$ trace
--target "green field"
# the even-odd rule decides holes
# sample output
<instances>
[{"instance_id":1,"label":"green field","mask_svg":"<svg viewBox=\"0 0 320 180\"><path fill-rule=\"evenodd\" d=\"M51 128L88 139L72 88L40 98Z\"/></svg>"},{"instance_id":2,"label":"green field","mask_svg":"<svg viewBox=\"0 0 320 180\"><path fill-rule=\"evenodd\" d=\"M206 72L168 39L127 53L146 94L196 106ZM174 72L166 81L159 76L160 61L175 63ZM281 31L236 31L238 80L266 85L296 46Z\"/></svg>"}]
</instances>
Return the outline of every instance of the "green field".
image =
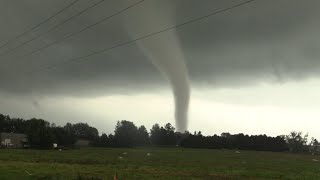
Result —
<instances>
[{"instance_id":1,"label":"green field","mask_svg":"<svg viewBox=\"0 0 320 180\"><path fill-rule=\"evenodd\" d=\"M303 155L284 153L245 151L236 152L231 150L210 150L171 148L133 148L131 149L87 148L82 149L58 151L50 150L26 150L0 149L0 179L106 179L112 179L117 172L119 179L320 179L320 162L312 159L320 159L320 156Z\"/></svg>"}]
</instances>

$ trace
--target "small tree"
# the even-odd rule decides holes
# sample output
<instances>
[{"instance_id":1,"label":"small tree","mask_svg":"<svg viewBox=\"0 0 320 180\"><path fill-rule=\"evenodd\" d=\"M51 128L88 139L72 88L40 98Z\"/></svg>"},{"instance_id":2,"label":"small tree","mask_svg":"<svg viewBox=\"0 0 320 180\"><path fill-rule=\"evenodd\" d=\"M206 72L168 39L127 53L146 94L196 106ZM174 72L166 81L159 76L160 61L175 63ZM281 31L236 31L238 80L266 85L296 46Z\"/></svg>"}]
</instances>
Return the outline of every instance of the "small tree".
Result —
<instances>
[{"instance_id":1,"label":"small tree","mask_svg":"<svg viewBox=\"0 0 320 180\"><path fill-rule=\"evenodd\" d=\"M34 118L27 121L26 122L26 128L25 132L28 136L28 138L29 142L32 147L41 148L47 148L51 147L54 139L53 136L52 131L51 131L49 122L45 121L41 119L34 119Z\"/></svg>"},{"instance_id":2,"label":"small tree","mask_svg":"<svg viewBox=\"0 0 320 180\"><path fill-rule=\"evenodd\" d=\"M115 141L117 146L124 147L132 147L135 145L137 133L137 128L134 124L133 122L122 120L120 123L118 120L115 130L115 136L114 134Z\"/></svg>"},{"instance_id":3,"label":"small tree","mask_svg":"<svg viewBox=\"0 0 320 180\"><path fill-rule=\"evenodd\" d=\"M77 138L82 138L92 140L97 139L95 138L99 137L99 134L97 129L88 125L87 123L79 123L71 125L72 130L75 134Z\"/></svg>"},{"instance_id":4,"label":"small tree","mask_svg":"<svg viewBox=\"0 0 320 180\"><path fill-rule=\"evenodd\" d=\"M292 131L290 134L285 136L286 141L288 144L289 150L292 152L306 152L308 150L307 146L307 142L308 134L306 134L303 136L302 132L300 132Z\"/></svg>"},{"instance_id":5,"label":"small tree","mask_svg":"<svg viewBox=\"0 0 320 180\"><path fill-rule=\"evenodd\" d=\"M319 154L320 152L320 144L317 139L316 139L312 137L311 141L309 145L309 151L313 154Z\"/></svg>"},{"instance_id":6,"label":"small tree","mask_svg":"<svg viewBox=\"0 0 320 180\"><path fill-rule=\"evenodd\" d=\"M168 145L174 145L176 144L176 140L175 129L170 123L167 123L164 128L166 131L165 144Z\"/></svg>"},{"instance_id":7,"label":"small tree","mask_svg":"<svg viewBox=\"0 0 320 180\"><path fill-rule=\"evenodd\" d=\"M160 136L160 128L159 124L155 124L151 127L153 128L150 130L150 135L151 143L154 145L159 145L160 143L160 139L161 141Z\"/></svg>"},{"instance_id":8,"label":"small tree","mask_svg":"<svg viewBox=\"0 0 320 180\"><path fill-rule=\"evenodd\" d=\"M144 127L143 125L139 127L137 131L136 144L137 145L141 145L139 146L146 145L150 144L150 141L149 134L146 128L145 129L145 125Z\"/></svg>"}]
</instances>

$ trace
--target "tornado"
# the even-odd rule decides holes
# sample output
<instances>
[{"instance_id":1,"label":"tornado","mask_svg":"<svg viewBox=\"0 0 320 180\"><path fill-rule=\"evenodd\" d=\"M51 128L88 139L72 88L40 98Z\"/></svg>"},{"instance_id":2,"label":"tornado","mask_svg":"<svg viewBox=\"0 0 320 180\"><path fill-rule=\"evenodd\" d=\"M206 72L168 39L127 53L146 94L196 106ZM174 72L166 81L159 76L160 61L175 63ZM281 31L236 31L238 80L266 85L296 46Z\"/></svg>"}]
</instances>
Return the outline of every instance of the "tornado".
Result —
<instances>
[{"instance_id":1,"label":"tornado","mask_svg":"<svg viewBox=\"0 0 320 180\"><path fill-rule=\"evenodd\" d=\"M173 29L136 41L136 43L140 50L144 55L161 73L170 83L173 92L175 107L175 124L177 131L183 133L187 130L188 120L188 114L190 95L190 88L188 70L185 62L185 58L177 34L176 29ZM169 1L158 4L153 3L154 7L148 9L146 8L142 10L140 9L135 11L135 16L128 16L128 19L125 19L125 28L127 33L131 39L135 39L139 37L137 34L143 35L151 33L176 24L174 21L174 7L168 4ZM145 12L147 10L152 13L149 18ZM164 24L164 26L157 26L160 22ZM135 28L135 33L131 30ZM136 30L140 28L140 33ZM136 26L137 22L140 26Z\"/></svg>"},{"instance_id":2,"label":"tornado","mask_svg":"<svg viewBox=\"0 0 320 180\"><path fill-rule=\"evenodd\" d=\"M157 68L166 78L170 83L173 92L175 105L175 115L176 125L177 131L183 133L187 130L188 120L188 113L190 97L190 88L188 72L184 56L174 31L172 31L162 35L152 38L136 42L144 54Z\"/></svg>"}]
</instances>

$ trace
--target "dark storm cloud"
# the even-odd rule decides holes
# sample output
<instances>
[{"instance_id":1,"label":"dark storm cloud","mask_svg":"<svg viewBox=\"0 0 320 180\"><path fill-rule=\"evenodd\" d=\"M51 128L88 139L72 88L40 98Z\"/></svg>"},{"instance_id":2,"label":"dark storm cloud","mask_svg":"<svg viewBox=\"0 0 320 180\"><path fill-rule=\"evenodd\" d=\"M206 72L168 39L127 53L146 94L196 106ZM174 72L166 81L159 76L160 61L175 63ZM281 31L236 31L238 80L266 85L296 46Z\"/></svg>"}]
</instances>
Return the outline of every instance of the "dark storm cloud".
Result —
<instances>
[{"instance_id":1,"label":"dark storm cloud","mask_svg":"<svg viewBox=\"0 0 320 180\"><path fill-rule=\"evenodd\" d=\"M113 1L105 2L92 10L85 13L59 29L19 49L10 55L0 57L1 65L0 70L1 90L14 93L22 93L31 92L44 94L81 95L97 95L111 93L147 92L156 89L163 88L167 83L158 71L135 44L128 45L87 59L78 63L72 63L60 65L72 58L85 55L93 51L131 40L133 35L137 37L165 28L208 13L228 7L243 1L193 0L149 0L142 3L120 15L114 17L88 30L29 57L22 56L27 52L58 39L66 33L74 32L89 24L118 11L137 1ZM252 3L195 23L184 26L176 30L189 70L193 86L238 86L251 85L261 82L283 82L291 80L299 80L319 75L320 39L318 35L320 28L318 7L320 2L316 0L305 1L295 0L259 0ZM47 4L39 0L34 0L24 4L20 4L16 1L4 1L6 5L1 5L1 26L8 25L0 29L1 38L11 37L41 21L41 17L46 17L71 2L51 1ZM70 11L60 16L58 20L63 20L77 10L82 9L88 5L88 1L83 1ZM152 26L147 29L142 27L150 18L154 20ZM50 24L45 26L29 36L36 36L47 28ZM164 14L160 17L154 14L156 8L160 8ZM169 32L158 35L155 39L167 36ZM44 70L46 66L56 66L56 69ZM13 47L20 42L14 42L8 47ZM146 16L141 18L141 13Z\"/></svg>"},{"instance_id":2,"label":"dark storm cloud","mask_svg":"<svg viewBox=\"0 0 320 180\"><path fill-rule=\"evenodd\" d=\"M266 81L269 82L283 82L289 80L298 80L313 76L318 76L318 72L320 65L319 61L320 39L317 35L320 29L320 24L317 19L320 14L317 8L320 4L320 1L275 1L257 1L245 6L189 26L181 28L180 33L180 38L184 47L191 75L195 81L207 81L209 84L235 86L243 85ZM187 5L187 7L181 6L181 9L197 10ZM187 14L185 14L178 17L183 17ZM179 12L188 12L180 10Z\"/></svg>"}]
</instances>

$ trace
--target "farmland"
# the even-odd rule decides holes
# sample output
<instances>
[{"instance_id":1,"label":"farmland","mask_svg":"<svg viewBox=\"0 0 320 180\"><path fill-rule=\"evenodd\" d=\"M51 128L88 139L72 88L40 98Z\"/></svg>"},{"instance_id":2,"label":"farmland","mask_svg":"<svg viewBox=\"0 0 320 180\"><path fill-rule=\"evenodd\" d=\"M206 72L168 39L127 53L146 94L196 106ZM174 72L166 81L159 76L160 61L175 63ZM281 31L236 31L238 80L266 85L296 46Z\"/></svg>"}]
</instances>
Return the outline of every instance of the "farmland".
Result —
<instances>
[{"instance_id":1,"label":"farmland","mask_svg":"<svg viewBox=\"0 0 320 180\"><path fill-rule=\"evenodd\" d=\"M192 149L174 148L132 148L128 149L118 148L81 148L83 149L65 150L60 151L52 150L34 150L0 149L0 179L112 179L115 173L119 179L320 179L320 167L319 156L299 154L247 151L223 150Z\"/></svg>"}]
</instances>

